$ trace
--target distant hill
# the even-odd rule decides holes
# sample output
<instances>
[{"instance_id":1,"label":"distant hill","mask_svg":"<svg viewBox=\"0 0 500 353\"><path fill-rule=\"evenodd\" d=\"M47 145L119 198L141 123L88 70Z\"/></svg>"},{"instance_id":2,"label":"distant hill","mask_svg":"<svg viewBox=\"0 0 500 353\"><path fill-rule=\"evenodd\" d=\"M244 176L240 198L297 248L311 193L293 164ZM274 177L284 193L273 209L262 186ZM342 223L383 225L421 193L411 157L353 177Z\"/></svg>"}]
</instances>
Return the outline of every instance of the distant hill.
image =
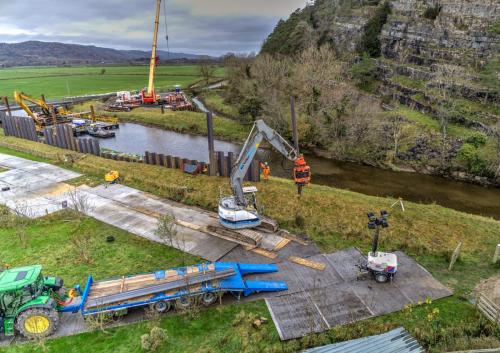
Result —
<instances>
[{"instance_id":1,"label":"distant hill","mask_svg":"<svg viewBox=\"0 0 500 353\"><path fill-rule=\"evenodd\" d=\"M86 45L68 44L56 42L27 41L19 43L0 43L0 67L21 66L56 65L101 64L136 63L143 63L149 60L150 53L146 51L134 50L120 50ZM161 61L197 60L204 56L192 54L158 51Z\"/></svg>"}]
</instances>

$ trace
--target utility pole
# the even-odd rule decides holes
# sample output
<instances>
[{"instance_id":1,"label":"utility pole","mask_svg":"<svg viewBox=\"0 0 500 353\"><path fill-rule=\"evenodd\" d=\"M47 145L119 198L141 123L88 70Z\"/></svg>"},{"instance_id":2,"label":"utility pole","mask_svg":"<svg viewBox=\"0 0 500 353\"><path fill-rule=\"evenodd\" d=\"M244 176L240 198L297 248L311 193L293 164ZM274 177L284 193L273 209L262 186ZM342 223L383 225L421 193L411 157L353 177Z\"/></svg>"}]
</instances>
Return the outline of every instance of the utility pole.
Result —
<instances>
[{"instance_id":1,"label":"utility pole","mask_svg":"<svg viewBox=\"0 0 500 353\"><path fill-rule=\"evenodd\" d=\"M12 115L9 103L8 98L9 97L5 96L3 98L6 108L7 113L11 118L12 116Z\"/></svg>"},{"instance_id":2,"label":"utility pole","mask_svg":"<svg viewBox=\"0 0 500 353\"><path fill-rule=\"evenodd\" d=\"M295 98L293 95L290 97L291 115L292 125L292 129L294 144L295 149L298 155L299 153L299 148L298 131L296 118L295 105Z\"/></svg>"},{"instance_id":3,"label":"utility pole","mask_svg":"<svg viewBox=\"0 0 500 353\"><path fill-rule=\"evenodd\" d=\"M213 124L213 119L212 112L208 111L206 115L207 115L207 129L208 141L209 163L209 175L214 177L216 173L215 150L214 145Z\"/></svg>"}]
</instances>

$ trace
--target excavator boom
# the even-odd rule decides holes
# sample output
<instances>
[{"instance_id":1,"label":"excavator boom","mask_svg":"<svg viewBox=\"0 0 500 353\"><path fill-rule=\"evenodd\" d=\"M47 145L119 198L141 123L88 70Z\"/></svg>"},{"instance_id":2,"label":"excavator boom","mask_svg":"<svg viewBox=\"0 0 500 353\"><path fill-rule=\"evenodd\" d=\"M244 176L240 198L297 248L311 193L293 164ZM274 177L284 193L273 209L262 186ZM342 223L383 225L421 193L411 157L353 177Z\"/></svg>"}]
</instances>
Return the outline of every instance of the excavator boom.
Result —
<instances>
[{"instance_id":1,"label":"excavator boom","mask_svg":"<svg viewBox=\"0 0 500 353\"><path fill-rule=\"evenodd\" d=\"M294 163L293 176L298 188L300 194L302 187L310 182L310 168L306 163L304 157L289 143L285 139L262 120L257 120L254 125L236 161L231 173L230 180L233 195L229 197L223 198L219 204L219 216L221 224L226 227L234 229L254 227L260 224L260 218L256 210L248 210L248 201L244 194L250 193L254 193L257 189L245 189L243 186L243 181L262 141L265 140L271 144L275 149L288 159Z\"/></svg>"},{"instance_id":2,"label":"excavator boom","mask_svg":"<svg viewBox=\"0 0 500 353\"><path fill-rule=\"evenodd\" d=\"M30 102L40 107L43 112L46 116L50 116L50 110L46 103L41 99L37 99L29 96L22 92L14 91L14 98L17 104L32 118L37 121L39 118L29 107L25 102L26 101Z\"/></svg>"}]
</instances>

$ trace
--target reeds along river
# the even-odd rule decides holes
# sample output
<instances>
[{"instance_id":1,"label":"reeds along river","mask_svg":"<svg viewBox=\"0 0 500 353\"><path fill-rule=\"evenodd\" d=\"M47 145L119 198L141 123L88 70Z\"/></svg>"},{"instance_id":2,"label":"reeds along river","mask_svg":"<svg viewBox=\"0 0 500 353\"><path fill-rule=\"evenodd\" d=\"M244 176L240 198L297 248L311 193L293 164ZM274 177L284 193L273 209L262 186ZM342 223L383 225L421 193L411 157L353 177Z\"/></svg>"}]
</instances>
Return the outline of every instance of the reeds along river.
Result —
<instances>
[{"instance_id":1,"label":"reeds along river","mask_svg":"<svg viewBox=\"0 0 500 353\"><path fill-rule=\"evenodd\" d=\"M487 188L476 185L448 180L438 177L414 173L394 172L357 164L336 161L311 155L307 155L306 159L311 166L313 177L313 183L331 186L376 196L400 198L409 201L424 203L434 203L461 211L488 216L500 219L500 188ZM145 151L161 153L201 161L208 161L207 141L206 137L178 133L130 123L122 123L114 138L100 139L100 146L122 152L143 155ZM261 150L256 158L270 162L271 175L287 178L291 177L291 164L284 161L282 156L270 150ZM239 153L241 146L237 144L215 140L215 150L219 151Z\"/></svg>"}]
</instances>

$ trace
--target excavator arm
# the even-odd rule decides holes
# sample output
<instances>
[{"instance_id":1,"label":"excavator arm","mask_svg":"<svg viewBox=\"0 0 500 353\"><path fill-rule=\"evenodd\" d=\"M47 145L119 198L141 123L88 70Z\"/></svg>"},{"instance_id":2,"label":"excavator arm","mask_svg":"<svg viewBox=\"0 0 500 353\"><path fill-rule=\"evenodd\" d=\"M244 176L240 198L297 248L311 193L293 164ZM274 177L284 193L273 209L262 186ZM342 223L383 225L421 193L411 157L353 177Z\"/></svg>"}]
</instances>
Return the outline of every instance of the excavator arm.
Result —
<instances>
[{"instance_id":1,"label":"excavator arm","mask_svg":"<svg viewBox=\"0 0 500 353\"><path fill-rule=\"evenodd\" d=\"M26 101L30 102L40 107L46 116L50 116L50 109L44 101L40 99L36 99L27 95L22 92L14 91L14 97L16 102L28 115L36 121L40 118L33 112L25 102Z\"/></svg>"},{"instance_id":2,"label":"excavator arm","mask_svg":"<svg viewBox=\"0 0 500 353\"><path fill-rule=\"evenodd\" d=\"M283 137L270 127L262 120L257 120L238 157L230 177L230 181L234 197L238 205L243 206L247 206L247 201L244 195L243 186L243 181L262 141L265 140L271 144L274 148L289 160L295 163L294 172L294 178L297 184L300 188L310 182L310 169L305 162L303 156L299 155L297 150L288 143Z\"/></svg>"}]
</instances>

